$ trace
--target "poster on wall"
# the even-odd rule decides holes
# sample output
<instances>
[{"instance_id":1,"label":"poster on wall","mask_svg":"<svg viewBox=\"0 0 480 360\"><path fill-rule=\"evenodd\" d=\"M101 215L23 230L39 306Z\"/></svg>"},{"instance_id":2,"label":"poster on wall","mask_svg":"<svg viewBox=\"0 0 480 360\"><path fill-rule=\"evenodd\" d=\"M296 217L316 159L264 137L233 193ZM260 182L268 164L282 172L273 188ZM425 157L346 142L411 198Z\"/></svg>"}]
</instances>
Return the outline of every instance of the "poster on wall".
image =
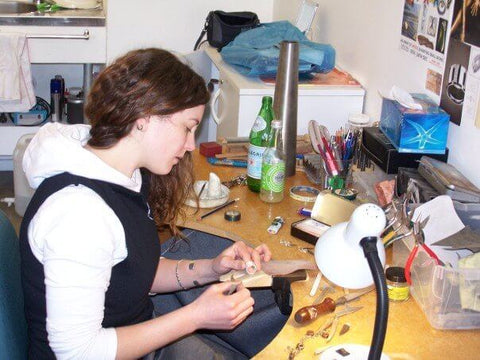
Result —
<instances>
[{"instance_id":1,"label":"poster on wall","mask_svg":"<svg viewBox=\"0 0 480 360\"><path fill-rule=\"evenodd\" d=\"M429 65L429 70L427 74L426 88L440 96L441 89L440 82L442 76L446 53L447 38L449 31L449 22L452 16L453 4L453 0L405 0L404 5L401 30L400 49L408 53Z\"/></svg>"},{"instance_id":2,"label":"poster on wall","mask_svg":"<svg viewBox=\"0 0 480 360\"><path fill-rule=\"evenodd\" d=\"M480 47L480 0L456 0L455 3L453 13L451 31L451 37L474 46Z\"/></svg>"},{"instance_id":3,"label":"poster on wall","mask_svg":"<svg viewBox=\"0 0 480 360\"><path fill-rule=\"evenodd\" d=\"M450 113L451 117L451 121L458 125L465 123L469 124L474 123L479 126L480 80L480 0L456 0L454 5L447 60L443 77L441 99L440 106Z\"/></svg>"},{"instance_id":4,"label":"poster on wall","mask_svg":"<svg viewBox=\"0 0 480 360\"><path fill-rule=\"evenodd\" d=\"M445 72L443 77L441 98L440 103L440 107L450 114L450 120L455 124L460 125L463 111L467 86L467 70L469 69L470 57L470 46L452 37L449 42L448 54L445 66Z\"/></svg>"}]
</instances>

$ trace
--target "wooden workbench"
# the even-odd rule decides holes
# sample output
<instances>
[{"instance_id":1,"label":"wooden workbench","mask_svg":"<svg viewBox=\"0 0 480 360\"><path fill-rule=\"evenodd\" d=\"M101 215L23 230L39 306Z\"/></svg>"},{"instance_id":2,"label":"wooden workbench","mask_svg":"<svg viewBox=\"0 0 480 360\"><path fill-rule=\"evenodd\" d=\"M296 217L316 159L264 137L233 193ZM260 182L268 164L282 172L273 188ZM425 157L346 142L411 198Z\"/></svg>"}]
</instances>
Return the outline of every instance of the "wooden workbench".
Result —
<instances>
[{"instance_id":1,"label":"wooden workbench","mask_svg":"<svg viewBox=\"0 0 480 360\"><path fill-rule=\"evenodd\" d=\"M306 259L314 261L313 255L299 251L296 246L288 247L281 244L281 240L287 240L299 246L312 247L312 245L290 235L290 225L302 217L295 212L301 207L310 207L314 204L300 202L288 196L288 189L295 185L310 185L303 172L287 179L285 199L279 204L266 204L259 200L258 194L252 192L245 186L236 186L231 189L230 198L241 198L235 205L231 205L229 209L235 208L241 212L241 220L237 222L227 222L223 217L225 211L222 210L200 221L195 219L206 210L200 210L196 215L188 216L184 226L235 240L243 240L253 245L264 243L268 245L272 251L274 259ZM388 327L383 351L393 360L400 359L416 360L439 359L480 359L480 330L461 330L451 331L434 329L429 324L423 312L414 299L410 298L407 302L397 303L390 302ZM356 306L364 306L361 310L341 318L339 329L347 321L351 326L350 330L342 336L336 335L328 345L323 337L314 337L304 341L304 348L296 355L294 359L316 359L315 350L326 346L347 343L370 345L374 324L376 301L375 292L371 292L352 304ZM311 303L314 299L308 295L317 272L310 271L307 281L293 283L292 288L294 301L292 314L284 327L270 344L257 355L254 359L288 359L289 353L288 347L294 348L308 330L316 331L326 320L327 316L320 317L306 326L299 326L292 317L296 310ZM208 180L209 172L215 172L223 182L241 174L246 173L246 169L229 167L213 166L209 165L203 156L195 151L194 155L197 180ZM284 217L285 223L277 235L268 234L267 229L274 217L280 215ZM337 288L333 298L343 295L343 289ZM321 284L327 283L324 277Z\"/></svg>"}]
</instances>

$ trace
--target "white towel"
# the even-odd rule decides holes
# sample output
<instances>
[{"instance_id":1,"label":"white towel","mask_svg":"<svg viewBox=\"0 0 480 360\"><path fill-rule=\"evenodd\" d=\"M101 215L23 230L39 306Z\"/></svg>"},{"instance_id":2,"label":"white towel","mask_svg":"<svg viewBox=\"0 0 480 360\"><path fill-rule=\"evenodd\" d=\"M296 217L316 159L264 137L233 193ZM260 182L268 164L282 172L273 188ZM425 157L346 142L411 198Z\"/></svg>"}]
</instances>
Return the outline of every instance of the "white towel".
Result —
<instances>
[{"instance_id":1,"label":"white towel","mask_svg":"<svg viewBox=\"0 0 480 360\"><path fill-rule=\"evenodd\" d=\"M32 81L29 53L27 39L25 34L15 33L4 33L0 32L0 112L4 112L27 111L33 107L36 102Z\"/></svg>"}]
</instances>

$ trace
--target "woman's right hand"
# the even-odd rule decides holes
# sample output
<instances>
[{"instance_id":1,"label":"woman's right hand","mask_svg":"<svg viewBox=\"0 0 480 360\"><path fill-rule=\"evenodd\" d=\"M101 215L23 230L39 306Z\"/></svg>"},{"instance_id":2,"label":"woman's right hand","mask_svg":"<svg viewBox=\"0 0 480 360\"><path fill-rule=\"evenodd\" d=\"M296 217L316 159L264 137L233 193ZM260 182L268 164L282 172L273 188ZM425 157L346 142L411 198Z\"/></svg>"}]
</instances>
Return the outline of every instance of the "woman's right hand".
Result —
<instances>
[{"instance_id":1,"label":"woman's right hand","mask_svg":"<svg viewBox=\"0 0 480 360\"><path fill-rule=\"evenodd\" d=\"M210 286L202 295L189 305L192 308L193 320L196 324L198 329L205 329L228 330L233 329L245 320L253 311L254 300L251 296L250 291L240 283L236 284L231 282L225 282ZM229 295L231 288L236 285L236 291Z\"/></svg>"}]
</instances>

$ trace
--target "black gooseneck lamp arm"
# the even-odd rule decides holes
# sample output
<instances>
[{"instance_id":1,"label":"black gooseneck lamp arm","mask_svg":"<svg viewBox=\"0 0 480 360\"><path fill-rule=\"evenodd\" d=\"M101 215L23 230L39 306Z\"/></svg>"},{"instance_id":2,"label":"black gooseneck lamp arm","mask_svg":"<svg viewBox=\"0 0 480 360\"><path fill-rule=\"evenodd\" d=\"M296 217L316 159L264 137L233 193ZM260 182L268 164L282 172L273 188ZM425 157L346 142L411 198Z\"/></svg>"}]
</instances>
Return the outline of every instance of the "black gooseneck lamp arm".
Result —
<instances>
[{"instance_id":1,"label":"black gooseneck lamp arm","mask_svg":"<svg viewBox=\"0 0 480 360\"><path fill-rule=\"evenodd\" d=\"M381 357L386 333L388 317L389 305L386 281L382 264L378 256L377 245L378 237L363 237L360 242L371 271L376 289L376 312L373 336L368 358L368 360L379 360Z\"/></svg>"}]
</instances>

